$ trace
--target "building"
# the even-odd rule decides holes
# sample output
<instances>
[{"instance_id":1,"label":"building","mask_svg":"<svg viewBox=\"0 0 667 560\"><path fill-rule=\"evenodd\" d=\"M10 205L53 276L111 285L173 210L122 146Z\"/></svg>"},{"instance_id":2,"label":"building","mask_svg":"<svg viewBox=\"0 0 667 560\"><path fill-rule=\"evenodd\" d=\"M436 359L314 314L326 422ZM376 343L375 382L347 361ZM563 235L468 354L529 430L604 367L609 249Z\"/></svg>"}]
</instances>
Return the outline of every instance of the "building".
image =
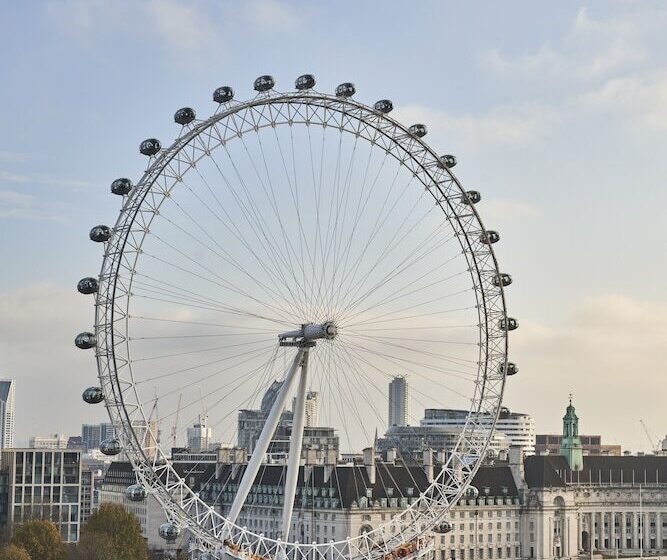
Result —
<instances>
[{"instance_id":1,"label":"building","mask_svg":"<svg viewBox=\"0 0 667 560\"><path fill-rule=\"evenodd\" d=\"M324 542L343 540L350 536L356 536L390 522L392 517L413 503L432 481L433 471L419 466L408 466L390 454L380 459L372 449L366 449L363 460L334 466L301 467L288 539L303 542ZM520 527L521 505L511 469L506 465L482 467L472 482L479 490L478 497L461 500L451 511L452 530L449 534L427 536L432 542L430 557L437 560L488 558L521 559ZM263 533L272 538L281 538L282 490L284 466L268 465L262 470L250 492L246 507L242 511L238 523L257 533ZM199 495L223 514L227 512L234 498L234 490L244 471L244 465L210 465L200 478Z\"/></svg>"},{"instance_id":2,"label":"building","mask_svg":"<svg viewBox=\"0 0 667 560\"><path fill-rule=\"evenodd\" d=\"M82 433L81 435L84 449L87 451L99 448L101 442L108 439L112 439L114 436L114 429L112 423L101 423L92 425L86 424L82 425Z\"/></svg>"},{"instance_id":3,"label":"building","mask_svg":"<svg viewBox=\"0 0 667 560\"><path fill-rule=\"evenodd\" d=\"M208 419L207 415L202 416L200 415L197 422L191 427L187 428L187 433L188 449L192 452L201 452L209 450L212 442L212 428L208 427L207 423Z\"/></svg>"},{"instance_id":4,"label":"building","mask_svg":"<svg viewBox=\"0 0 667 560\"><path fill-rule=\"evenodd\" d=\"M142 534L145 539L150 550L154 552L165 552L173 556L180 551L184 551L186 547L185 542L188 537L183 533L175 543L170 544L160 537L158 531L160 525L168 521L162 507L155 497L150 493L145 500L138 502L130 501L126 495L127 487L137 483L137 479L131 464L127 462L113 462L105 474L100 487L99 496L100 504L107 503L119 504L136 516L139 522ZM195 477L204 467L200 465L183 463L176 467L182 474L187 473Z\"/></svg>"},{"instance_id":5,"label":"building","mask_svg":"<svg viewBox=\"0 0 667 560\"><path fill-rule=\"evenodd\" d=\"M75 542L79 539L80 524L82 471L80 452L67 450L37 449L12 449L2 451L0 458L0 471L7 476L7 510L5 524L2 528L7 534L16 523L35 518L49 519L55 523L64 542Z\"/></svg>"},{"instance_id":6,"label":"building","mask_svg":"<svg viewBox=\"0 0 667 560\"><path fill-rule=\"evenodd\" d=\"M454 448L468 420L469 411L457 409L426 409L424 415L418 426L391 426L378 442L378 450L385 451L393 446L406 461L420 461L423 452L427 449L449 452ZM494 434L491 437L488 456L489 460L506 459L511 446L520 446L526 456L533 454L535 447L535 423L533 417L527 414L512 412L503 407L498 417ZM479 432L482 437L487 437L493 423L493 418L489 415L479 415L476 420L483 430Z\"/></svg>"},{"instance_id":7,"label":"building","mask_svg":"<svg viewBox=\"0 0 667 560\"><path fill-rule=\"evenodd\" d=\"M14 432L15 428L14 424L15 410L15 380L11 379L2 379L0 382L0 449L10 448L14 448Z\"/></svg>"},{"instance_id":8,"label":"building","mask_svg":"<svg viewBox=\"0 0 667 560\"><path fill-rule=\"evenodd\" d=\"M574 471L579 471L583 469L583 450L582 443L579 437L578 418L570 396L570 400L563 421L563 435L560 448L560 453L566 460L570 469Z\"/></svg>"},{"instance_id":9,"label":"building","mask_svg":"<svg viewBox=\"0 0 667 560\"><path fill-rule=\"evenodd\" d=\"M495 427L496 432L503 434L507 438L508 446L520 446L526 456L535 453L535 422L532 416L524 413L512 412L504 406L499 414ZM442 426L455 427L461 429L465 426L470 413L466 410L448 409L426 409L424 417L420 422L420 426ZM477 417L477 423L483 428L490 428L494 420L490 415L482 414Z\"/></svg>"},{"instance_id":10,"label":"building","mask_svg":"<svg viewBox=\"0 0 667 560\"><path fill-rule=\"evenodd\" d=\"M388 427L397 426L407 426L409 422L410 405L409 396L409 387L405 376L395 376L389 384L388 413Z\"/></svg>"},{"instance_id":11,"label":"building","mask_svg":"<svg viewBox=\"0 0 667 560\"><path fill-rule=\"evenodd\" d=\"M579 438L582 444L583 455L599 455L622 456L622 449L620 445L610 444L603 444L601 435L580 435ZM535 453L539 455L546 455L546 454L559 455L563 436L559 434L536 434Z\"/></svg>"},{"instance_id":12,"label":"building","mask_svg":"<svg viewBox=\"0 0 667 560\"><path fill-rule=\"evenodd\" d=\"M434 450L445 454L453 450L460 438L463 428L462 426L431 425L427 426L393 426L388 429L383 438L379 438L377 442L377 449L384 453L394 449L398 457L410 464L421 463L424 451L429 450ZM506 456L509 448L508 438L500 432L495 432L491 437L487 457L491 460ZM480 432L480 436L487 437L488 433Z\"/></svg>"},{"instance_id":13,"label":"building","mask_svg":"<svg viewBox=\"0 0 667 560\"><path fill-rule=\"evenodd\" d=\"M29 440L29 448L48 449L68 449L68 442L69 438L63 434L52 434L54 435L45 437L39 436L32 436Z\"/></svg>"}]
</instances>

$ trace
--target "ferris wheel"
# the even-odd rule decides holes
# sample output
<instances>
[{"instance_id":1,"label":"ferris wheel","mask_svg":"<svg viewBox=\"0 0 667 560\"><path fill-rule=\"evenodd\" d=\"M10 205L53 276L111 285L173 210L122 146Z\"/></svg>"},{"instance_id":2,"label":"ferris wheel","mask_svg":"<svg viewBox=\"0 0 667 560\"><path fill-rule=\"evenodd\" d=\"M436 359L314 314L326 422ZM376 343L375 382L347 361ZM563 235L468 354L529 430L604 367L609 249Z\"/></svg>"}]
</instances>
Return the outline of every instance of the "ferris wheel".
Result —
<instances>
[{"instance_id":1,"label":"ferris wheel","mask_svg":"<svg viewBox=\"0 0 667 560\"><path fill-rule=\"evenodd\" d=\"M507 377L519 371L507 358L508 333L519 325L506 313L504 290L513 279L499 269L493 249L500 235L484 227L478 213L479 191L465 189L452 171L457 158L437 153L425 143L426 125L404 126L392 117L393 103L385 98L369 106L356 100L353 83L341 83L332 94L318 92L312 74L298 77L293 91L279 92L271 75L254 81L255 97L238 102L231 87L221 86L212 94L218 109L202 121L190 107L174 113L181 132L168 148L152 137L139 145L149 164L138 182L123 177L112 182L110 192L123 198L116 225L92 227L90 239L105 244L101 274L80 280L78 292L95 295L95 330L77 335L76 347L95 350L100 384L83 392L85 402L106 405L116 436L101 443L106 455L126 454L139 482L128 489L128 499L139 501L152 494L164 508L168 521L159 530L167 541L187 533L194 558L250 557L302 559L389 558L397 550L415 552L426 533L450 531L449 510L466 493L491 441ZM394 432L418 435L421 409L460 408L470 412L445 454L402 466L416 483L409 496L384 476L368 477L355 454L369 445L375 462L377 433L387 429L387 384L400 374L409 380ZM352 477L357 492L355 504L394 504L385 522L367 525L358 534L305 536L296 532L292 521L308 498L300 489L317 467L332 472L326 506L341 498L338 475ZM195 425L208 447L214 441L239 460L226 479L217 468L197 488L172 459L171 448L183 443L187 427ZM277 522L258 526L251 517L260 502L275 505ZM317 434L331 439L326 452ZM253 429L239 419L253 419Z\"/></svg>"}]
</instances>

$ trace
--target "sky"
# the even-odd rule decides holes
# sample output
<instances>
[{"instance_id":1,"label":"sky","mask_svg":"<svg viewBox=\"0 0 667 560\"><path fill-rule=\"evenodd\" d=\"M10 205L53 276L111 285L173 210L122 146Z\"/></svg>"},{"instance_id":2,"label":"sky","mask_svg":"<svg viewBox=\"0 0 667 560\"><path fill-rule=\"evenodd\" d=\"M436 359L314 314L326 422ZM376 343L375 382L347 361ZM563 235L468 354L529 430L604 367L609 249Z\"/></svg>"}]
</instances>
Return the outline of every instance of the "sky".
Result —
<instances>
[{"instance_id":1,"label":"sky","mask_svg":"<svg viewBox=\"0 0 667 560\"><path fill-rule=\"evenodd\" d=\"M77 279L97 273L102 252L86 235L92 224L114 222L119 207L108 186L117 176L139 177L145 163L136 146L144 137L173 138L178 132L171 115L185 104L204 114L214 111L210 93L219 85L233 85L239 98L251 97L254 77L272 73L281 89L290 89L294 79L306 71L316 75L319 89L332 91L339 82L354 81L359 100L393 99L396 117L405 123L424 122L429 126L428 142L438 150L458 156L457 177L484 195L479 210L487 227L501 232L497 253L504 270L514 275L507 302L521 327L510 335L510 352L521 373L509 380L504 401L509 408L534 415L539 433L558 433L569 393L573 393L582 433L601 433L604 441L632 450L649 450L649 442L639 423L643 418L654 440L667 434L663 397L667 390L664 351L667 345L666 247L664 226L667 118L667 6L659 2L442 2L322 3L263 0L243 2L117 1L73 0L20 3L4 0L0 58L0 106L4 107L0 159L0 375L17 379L17 439L23 444L31 434L78 433L80 423L102 421L104 413L81 403L80 391L95 381L93 357L74 348L73 335L92 326L93 304L75 291Z\"/></svg>"}]
</instances>

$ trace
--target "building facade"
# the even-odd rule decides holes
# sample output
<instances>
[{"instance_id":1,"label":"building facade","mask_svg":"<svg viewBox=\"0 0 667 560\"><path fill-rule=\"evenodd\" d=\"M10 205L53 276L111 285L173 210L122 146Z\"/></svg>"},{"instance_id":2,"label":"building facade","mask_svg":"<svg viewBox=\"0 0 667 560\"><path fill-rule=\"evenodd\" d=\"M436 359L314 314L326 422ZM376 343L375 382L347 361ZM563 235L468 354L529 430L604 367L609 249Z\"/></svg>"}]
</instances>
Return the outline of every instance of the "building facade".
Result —
<instances>
[{"instance_id":1,"label":"building facade","mask_svg":"<svg viewBox=\"0 0 667 560\"><path fill-rule=\"evenodd\" d=\"M612 444L603 444L601 435L580 435L579 438L582 444L582 450L584 455L599 455L622 456L622 449L620 445ZM535 437L535 453L539 455L559 455L563 437L561 434L537 434Z\"/></svg>"},{"instance_id":2,"label":"building facade","mask_svg":"<svg viewBox=\"0 0 667 560\"><path fill-rule=\"evenodd\" d=\"M54 522L59 530L64 542L75 542L79 539L80 526L82 470L80 453L78 451L42 449L13 449L3 450L0 460L0 469L7 477L7 516L4 528L5 532L10 532L13 525L32 519L48 519Z\"/></svg>"},{"instance_id":3,"label":"building facade","mask_svg":"<svg viewBox=\"0 0 667 560\"><path fill-rule=\"evenodd\" d=\"M54 434L50 436L32 436L29 440L29 448L46 449L68 449L68 442L69 438L63 434Z\"/></svg>"},{"instance_id":4,"label":"building facade","mask_svg":"<svg viewBox=\"0 0 667 560\"><path fill-rule=\"evenodd\" d=\"M0 449L14 448L14 432L15 428L14 424L15 408L15 380L11 379L2 379L0 382Z\"/></svg>"}]
</instances>

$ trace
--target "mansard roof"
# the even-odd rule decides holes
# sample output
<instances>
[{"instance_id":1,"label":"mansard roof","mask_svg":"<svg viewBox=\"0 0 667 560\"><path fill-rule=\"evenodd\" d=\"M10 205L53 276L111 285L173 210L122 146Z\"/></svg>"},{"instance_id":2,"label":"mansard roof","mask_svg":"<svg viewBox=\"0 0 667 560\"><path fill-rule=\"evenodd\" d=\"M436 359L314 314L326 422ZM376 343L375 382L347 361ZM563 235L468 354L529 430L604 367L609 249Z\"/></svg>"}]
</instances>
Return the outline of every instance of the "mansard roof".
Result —
<instances>
[{"instance_id":1,"label":"mansard roof","mask_svg":"<svg viewBox=\"0 0 667 560\"><path fill-rule=\"evenodd\" d=\"M526 482L529 487L539 488L552 487L564 487L571 484L594 485L600 485L621 484L625 485L654 484L667 484L667 456L655 456L651 455L641 456L584 456L583 467L582 471L574 471L569 468L564 457L553 455L525 457L524 465Z\"/></svg>"}]
</instances>

